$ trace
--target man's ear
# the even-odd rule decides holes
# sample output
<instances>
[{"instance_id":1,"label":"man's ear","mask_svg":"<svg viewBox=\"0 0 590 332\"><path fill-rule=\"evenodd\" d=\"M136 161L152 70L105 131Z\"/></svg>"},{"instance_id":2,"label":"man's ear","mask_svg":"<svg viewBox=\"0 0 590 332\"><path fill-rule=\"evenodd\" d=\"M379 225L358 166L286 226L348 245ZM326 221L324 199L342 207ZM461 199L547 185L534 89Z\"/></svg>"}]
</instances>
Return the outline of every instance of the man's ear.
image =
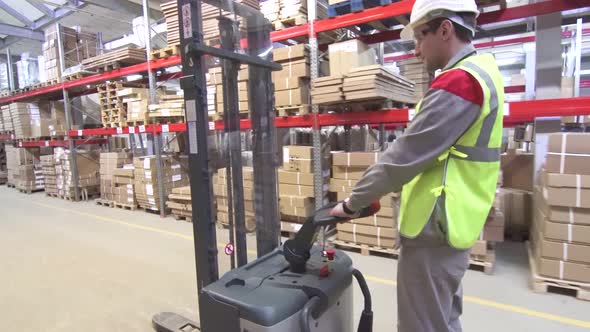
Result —
<instances>
[{"instance_id":1,"label":"man's ear","mask_svg":"<svg viewBox=\"0 0 590 332\"><path fill-rule=\"evenodd\" d=\"M447 19L442 22L439 31L441 37L444 41L448 41L451 37L454 31L454 27L451 21Z\"/></svg>"}]
</instances>

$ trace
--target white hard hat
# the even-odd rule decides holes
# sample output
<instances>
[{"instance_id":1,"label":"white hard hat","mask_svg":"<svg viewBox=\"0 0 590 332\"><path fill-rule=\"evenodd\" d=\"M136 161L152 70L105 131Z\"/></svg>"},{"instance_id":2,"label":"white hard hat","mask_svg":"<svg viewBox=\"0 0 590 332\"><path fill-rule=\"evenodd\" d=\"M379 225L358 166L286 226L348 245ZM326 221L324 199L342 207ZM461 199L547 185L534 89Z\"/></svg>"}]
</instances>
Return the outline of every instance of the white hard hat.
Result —
<instances>
[{"instance_id":1,"label":"white hard hat","mask_svg":"<svg viewBox=\"0 0 590 332\"><path fill-rule=\"evenodd\" d=\"M466 22L458 15L455 13L474 13L476 18L479 14L475 0L416 0L413 7L410 19L410 23L401 31L401 39L413 39L414 35L414 28L437 18L444 17L449 19L469 29L473 32L475 32L475 28L473 25Z\"/></svg>"}]
</instances>

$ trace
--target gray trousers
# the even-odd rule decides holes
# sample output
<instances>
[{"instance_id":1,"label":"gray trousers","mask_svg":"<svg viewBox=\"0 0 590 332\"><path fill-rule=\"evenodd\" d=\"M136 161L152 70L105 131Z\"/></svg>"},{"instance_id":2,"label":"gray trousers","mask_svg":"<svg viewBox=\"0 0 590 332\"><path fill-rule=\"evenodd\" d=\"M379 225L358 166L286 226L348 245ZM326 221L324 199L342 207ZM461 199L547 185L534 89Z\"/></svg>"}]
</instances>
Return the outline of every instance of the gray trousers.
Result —
<instances>
[{"instance_id":1,"label":"gray trousers","mask_svg":"<svg viewBox=\"0 0 590 332\"><path fill-rule=\"evenodd\" d=\"M448 245L442 227L431 220L419 236L415 239L401 238L401 248L398 266L397 298L398 302L398 332L461 332L462 330L459 318L462 313L462 279L469 264L469 251L454 249Z\"/></svg>"}]
</instances>

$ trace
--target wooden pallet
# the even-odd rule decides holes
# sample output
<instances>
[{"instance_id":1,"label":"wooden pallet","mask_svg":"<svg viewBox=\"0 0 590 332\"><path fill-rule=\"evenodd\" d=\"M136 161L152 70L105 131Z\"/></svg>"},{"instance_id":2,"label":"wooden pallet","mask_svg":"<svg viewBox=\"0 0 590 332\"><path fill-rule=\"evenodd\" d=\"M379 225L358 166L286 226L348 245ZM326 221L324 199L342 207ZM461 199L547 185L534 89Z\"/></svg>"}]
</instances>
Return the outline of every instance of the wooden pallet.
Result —
<instances>
[{"instance_id":1,"label":"wooden pallet","mask_svg":"<svg viewBox=\"0 0 590 332\"><path fill-rule=\"evenodd\" d=\"M484 273L489 275L493 274L493 270L495 263L495 249L488 249L488 253L485 255L470 255L470 269L483 271Z\"/></svg>"},{"instance_id":2,"label":"wooden pallet","mask_svg":"<svg viewBox=\"0 0 590 332\"><path fill-rule=\"evenodd\" d=\"M46 81L42 83L44 87L49 86L56 85L60 83L62 81L58 78L54 79L51 79Z\"/></svg>"},{"instance_id":3,"label":"wooden pallet","mask_svg":"<svg viewBox=\"0 0 590 332\"><path fill-rule=\"evenodd\" d=\"M18 191L25 194L29 194L29 195L36 192L44 191L44 188L39 188L41 189L18 189Z\"/></svg>"},{"instance_id":4,"label":"wooden pallet","mask_svg":"<svg viewBox=\"0 0 590 332\"><path fill-rule=\"evenodd\" d=\"M333 240L331 241L335 246L337 248L354 251L366 256L374 255L383 257L394 258L399 258L399 250L391 248L383 248L364 244L360 244L339 240Z\"/></svg>"},{"instance_id":5,"label":"wooden pallet","mask_svg":"<svg viewBox=\"0 0 590 332\"><path fill-rule=\"evenodd\" d=\"M133 211L137 209L137 205L135 204L122 204L124 203L113 202L115 208L123 209L128 210L129 210Z\"/></svg>"},{"instance_id":6,"label":"wooden pallet","mask_svg":"<svg viewBox=\"0 0 590 332\"><path fill-rule=\"evenodd\" d=\"M10 183L6 183L7 187L10 188L16 188L16 186L15 185Z\"/></svg>"},{"instance_id":7,"label":"wooden pallet","mask_svg":"<svg viewBox=\"0 0 590 332\"><path fill-rule=\"evenodd\" d=\"M60 195L58 193L54 193L46 192L46 196L50 197L59 198L60 198Z\"/></svg>"},{"instance_id":8,"label":"wooden pallet","mask_svg":"<svg viewBox=\"0 0 590 332\"><path fill-rule=\"evenodd\" d=\"M64 81L70 81L77 80L90 75L89 73L78 72L78 73L71 74L64 77L63 78Z\"/></svg>"},{"instance_id":9,"label":"wooden pallet","mask_svg":"<svg viewBox=\"0 0 590 332\"><path fill-rule=\"evenodd\" d=\"M222 121L226 118L225 117L223 113L216 113L216 114L212 116L215 122L216 121ZM239 115L240 119L249 119L249 112L240 112Z\"/></svg>"},{"instance_id":10,"label":"wooden pallet","mask_svg":"<svg viewBox=\"0 0 590 332\"><path fill-rule=\"evenodd\" d=\"M100 198L95 200L96 204L99 205L112 208L114 207L114 202L112 201Z\"/></svg>"},{"instance_id":11,"label":"wooden pallet","mask_svg":"<svg viewBox=\"0 0 590 332\"><path fill-rule=\"evenodd\" d=\"M311 105L295 105L291 106L281 107L276 107L278 115L278 116L283 117L285 117L295 115L305 115L310 114L311 110Z\"/></svg>"},{"instance_id":12,"label":"wooden pallet","mask_svg":"<svg viewBox=\"0 0 590 332\"><path fill-rule=\"evenodd\" d=\"M572 281L562 280L553 278L545 277L539 275L535 259L529 241L526 245L528 253L530 272L530 278L529 280L530 286L535 293L556 293L564 295L570 295L575 296L578 300L590 301L590 284Z\"/></svg>"},{"instance_id":13,"label":"wooden pallet","mask_svg":"<svg viewBox=\"0 0 590 332\"><path fill-rule=\"evenodd\" d=\"M156 50L151 53L151 60L163 59L180 54L180 45L173 45L168 47Z\"/></svg>"},{"instance_id":14,"label":"wooden pallet","mask_svg":"<svg viewBox=\"0 0 590 332\"><path fill-rule=\"evenodd\" d=\"M107 71L120 68L125 66L146 62L146 56L145 49L137 48L130 48L128 47L99 55L82 61L82 65L85 70L90 70Z\"/></svg>"}]
</instances>

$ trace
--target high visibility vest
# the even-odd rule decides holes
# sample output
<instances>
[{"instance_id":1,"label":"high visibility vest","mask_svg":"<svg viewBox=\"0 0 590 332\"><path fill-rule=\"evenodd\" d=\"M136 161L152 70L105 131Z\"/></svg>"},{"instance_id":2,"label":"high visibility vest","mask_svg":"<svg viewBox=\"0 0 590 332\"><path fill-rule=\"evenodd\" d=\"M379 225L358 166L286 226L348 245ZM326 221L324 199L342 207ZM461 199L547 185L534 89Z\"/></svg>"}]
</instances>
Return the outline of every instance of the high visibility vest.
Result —
<instances>
[{"instance_id":1,"label":"high visibility vest","mask_svg":"<svg viewBox=\"0 0 590 332\"><path fill-rule=\"evenodd\" d=\"M494 200L500 167L500 152L502 140L503 122L504 89L500 72L494 58L491 54L469 56L449 70L464 70L476 78L482 88L484 97L481 112L478 118L450 149L440 156L434 166L420 174L404 186L402 191L399 221L400 233L406 237L413 238L419 235L435 210L436 204L443 207L445 214L441 224L445 228L448 242L452 246L459 249L466 249L472 247L480 235ZM416 108L416 112L420 111L420 101Z\"/></svg>"}]
</instances>

